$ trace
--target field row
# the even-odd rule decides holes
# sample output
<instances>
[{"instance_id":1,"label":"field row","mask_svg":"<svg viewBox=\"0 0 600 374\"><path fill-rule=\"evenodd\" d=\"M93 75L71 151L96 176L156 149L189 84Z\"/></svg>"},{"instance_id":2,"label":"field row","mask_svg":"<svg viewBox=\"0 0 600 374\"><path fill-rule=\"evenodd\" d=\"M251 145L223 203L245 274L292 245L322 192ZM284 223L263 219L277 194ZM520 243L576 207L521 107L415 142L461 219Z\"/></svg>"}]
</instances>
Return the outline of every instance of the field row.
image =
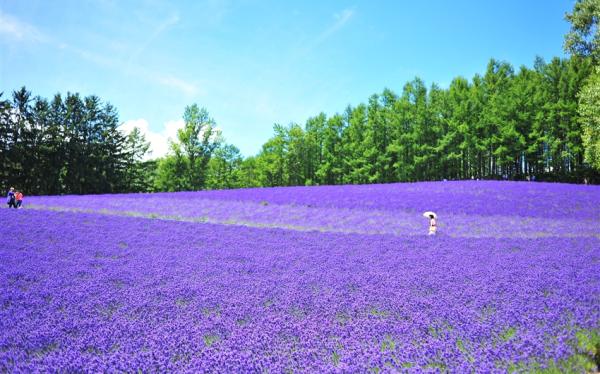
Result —
<instances>
[{"instance_id":1,"label":"field row","mask_svg":"<svg viewBox=\"0 0 600 374\"><path fill-rule=\"evenodd\" d=\"M419 212L382 210L358 208L334 208L287 204L271 204L265 202L203 199L167 199L162 196L149 196L143 199L126 195L115 199L106 199L99 204L88 197L70 197L59 202L49 198L36 200L27 207L35 209L152 218L182 221L274 228L282 228L303 231L311 231L368 234L386 234L398 236L419 236L427 233L428 222ZM477 238L595 237L600 239L600 224L595 220L588 218L552 218L497 215L461 214L439 212L438 222L439 234L454 237Z\"/></svg>"},{"instance_id":2,"label":"field row","mask_svg":"<svg viewBox=\"0 0 600 374\"><path fill-rule=\"evenodd\" d=\"M346 209L365 211L384 211L394 215L400 212L419 214L430 209L444 216L449 215L503 216L554 219L565 219L600 220L600 186L517 182L479 181L454 181L450 182L431 182L361 185L259 188L170 193L70 196L44 196L28 198L33 204L49 206L87 207L96 210L104 209L140 211L140 207L146 206L154 213L161 215L181 215L180 211L191 212L194 217L201 215L198 211L208 200L218 204L225 202L250 203L248 207L254 210L256 203L265 206L282 205L296 207Z\"/></svg>"}]
</instances>

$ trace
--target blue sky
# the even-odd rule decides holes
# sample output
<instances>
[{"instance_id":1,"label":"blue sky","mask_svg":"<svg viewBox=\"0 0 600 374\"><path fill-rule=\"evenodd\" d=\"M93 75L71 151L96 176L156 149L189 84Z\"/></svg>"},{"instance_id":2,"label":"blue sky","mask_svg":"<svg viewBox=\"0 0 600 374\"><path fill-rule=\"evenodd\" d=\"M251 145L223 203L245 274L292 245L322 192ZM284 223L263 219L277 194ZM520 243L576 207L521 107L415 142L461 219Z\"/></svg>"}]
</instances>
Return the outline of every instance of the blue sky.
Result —
<instances>
[{"instance_id":1,"label":"blue sky","mask_svg":"<svg viewBox=\"0 0 600 374\"><path fill-rule=\"evenodd\" d=\"M563 15L572 9L575 0L369 1L232 1L222 0L174 1L150 0L130 1L108 0L50 1L43 0L0 0L0 91L9 92L24 85L35 94L49 98L55 93L76 92L86 95L94 94L113 104L118 110L125 130L138 125L152 142L155 157L167 151L167 138L175 135L186 105L194 103L207 108L228 141L239 147L245 156L256 154L271 135L273 124L304 123L308 117L324 112L329 115L342 111L348 104L355 105L387 87L399 93L405 82L419 75L428 85L434 82L444 87L456 76L470 78L477 73L483 73L490 58L505 60L516 66L531 66L536 54L548 60L555 56L563 56L563 36L570 28Z\"/></svg>"}]
</instances>

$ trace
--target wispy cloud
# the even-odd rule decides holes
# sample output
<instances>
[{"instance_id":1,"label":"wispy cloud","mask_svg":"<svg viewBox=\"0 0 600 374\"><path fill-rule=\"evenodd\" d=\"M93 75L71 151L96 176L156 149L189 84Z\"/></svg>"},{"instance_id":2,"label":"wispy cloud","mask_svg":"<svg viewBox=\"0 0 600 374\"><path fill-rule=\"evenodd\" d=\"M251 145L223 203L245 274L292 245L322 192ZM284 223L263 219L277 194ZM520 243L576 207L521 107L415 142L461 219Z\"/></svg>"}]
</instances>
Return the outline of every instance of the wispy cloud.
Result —
<instances>
[{"instance_id":1,"label":"wispy cloud","mask_svg":"<svg viewBox=\"0 0 600 374\"><path fill-rule=\"evenodd\" d=\"M34 26L18 19L10 15L0 11L0 35L3 35L13 41L22 42L44 42L48 41L48 37L41 32Z\"/></svg>"},{"instance_id":2,"label":"wispy cloud","mask_svg":"<svg viewBox=\"0 0 600 374\"><path fill-rule=\"evenodd\" d=\"M167 18L157 25L146 40L138 46L138 48L129 56L128 63L130 63L143 53L143 51L155 41L160 35L171 27L177 24L181 20L177 14L173 14Z\"/></svg>"},{"instance_id":3,"label":"wispy cloud","mask_svg":"<svg viewBox=\"0 0 600 374\"><path fill-rule=\"evenodd\" d=\"M154 75L154 79L159 83L165 86L177 89L186 94L191 96L199 93L199 88L194 84L173 76L163 76L150 73L149 75Z\"/></svg>"},{"instance_id":4,"label":"wispy cloud","mask_svg":"<svg viewBox=\"0 0 600 374\"><path fill-rule=\"evenodd\" d=\"M136 64L136 61L143 53L158 37L172 27L176 25L180 22L180 18L178 14L174 13L158 24L154 28L147 39L137 47L133 53L128 58L126 64L119 64L119 68L134 75L140 76L145 79L159 84L165 87L175 89L189 96L195 95L199 92L199 88L194 84L175 76L163 74L158 71L153 71Z\"/></svg>"},{"instance_id":5,"label":"wispy cloud","mask_svg":"<svg viewBox=\"0 0 600 374\"><path fill-rule=\"evenodd\" d=\"M77 48L63 42L60 47L61 49L66 50L77 55L81 59L91 62L96 65L107 68L117 68L118 64L117 60L107 57L103 55L94 53L88 50Z\"/></svg>"},{"instance_id":6,"label":"wispy cloud","mask_svg":"<svg viewBox=\"0 0 600 374\"><path fill-rule=\"evenodd\" d=\"M333 20L324 30L313 39L307 43L296 50L296 54L294 58L300 57L309 54L313 50L330 38L346 26L350 20L354 17L356 12L353 8L346 8L332 16Z\"/></svg>"},{"instance_id":7,"label":"wispy cloud","mask_svg":"<svg viewBox=\"0 0 600 374\"><path fill-rule=\"evenodd\" d=\"M333 14L334 22L317 37L317 44L322 42L327 39L345 26L353 17L355 13L354 9L346 8L340 12Z\"/></svg>"},{"instance_id":8,"label":"wispy cloud","mask_svg":"<svg viewBox=\"0 0 600 374\"><path fill-rule=\"evenodd\" d=\"M145 80L146 81L155 83L167 88L174 89L188 96L191 96L203 93L198 86L194 83L173 75L165 74L160 71L146 68L139 64L130 65L130 64L121 60L106 57L106 56L88 51L68 46L64 47L73 52L80 58L89 61L96 65L118 71L124 74L129 74Z\"/></svg>"},{"instance_id":9,"label":"wispy cloud","mask_svg":"<svg viewBox=\"0 0 600 374\"><path fill-rule=\"evenodd\" d=\"M150 36L134 53L127 61L107 56L106 54L99 53L77 47L65 42L56 40L49 35L45 34L32 25L6 13L0 12L0 35L5 37L14 42L37 42L52 46L57 49L69 52L81 59L92 63L98 66L115 70L125 74L131 74L147 81L155 83L167 88L174 89L188 96L200 93L198 86L179 77L143 67L139 64L132 64L131 60L142 53L160 34L179 22L179 15L173 14L167 18L156 27Z\"/></svg>"}]
</instances>

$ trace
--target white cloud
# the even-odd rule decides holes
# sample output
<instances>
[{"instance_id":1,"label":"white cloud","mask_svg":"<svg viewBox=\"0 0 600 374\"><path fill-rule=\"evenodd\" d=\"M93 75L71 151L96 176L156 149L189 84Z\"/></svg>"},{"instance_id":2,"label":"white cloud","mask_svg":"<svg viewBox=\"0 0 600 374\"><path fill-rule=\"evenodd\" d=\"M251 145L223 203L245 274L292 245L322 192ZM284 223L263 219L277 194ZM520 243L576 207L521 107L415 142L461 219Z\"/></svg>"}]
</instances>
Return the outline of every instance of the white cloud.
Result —
<instances>
[{"instance_id":1,"label":"white cloud","mask_svg":"<svg viewBox=\"0 0 600 374\"><path fill-rule=\"evenodd\" d=\"M183 119L173 120L168 121L163 124L163 128L158 132L151 129L147 120L142 118L140 119L129 120L120 125L120 129L123 134L127 135L137 127L145 138L150 144L149 153L146 155L145 160L160 158L168 154L170 150L170 142L177 139L178 130L185 127L185 123ZM215 140L221 136L221 129L217 126L215 126L211 139ZM204 132L200 132L201 137Z\"/></svg>"},{"instance_id":2,"label":"white cloud","mask_svg":"<svg viewBox=\"0 0 600 374\"><path fill-rule=\"evenodd\" d=\"M164 128L163 132L167 137L168 138L176 139L177 137L177 132L179 129L183 129L185 125L185 123L183 119L177 119L179 120L174 120L168 121L164 124Z\"/></svg>"},{"instance_id":3,"label":"white cloud","mask_svg":"<svg viewBox=\"0 0 600 374\"><path fill-rule=\"evenodd\" d=\"M25 22L21 21L15 17L0 11L0 35L4 35L14 41L22 42L26 41L41 42L45 42L49 39L34 26Z\"/></svg>"},{"instance_id":4,"label":"white cloud","mask_svg":"<svg viewBox=\"0 0 600 374\"><path fill-rule=\"evenodd\" d=\"M191 83L176 77L172 76L162 76L156 75L149 73L150 76L154 75L154 79L159 83L167 87L174 88L188 95L195 95L199 90L197 86Z\"/></svg>"},{"instance_id":5,"label":"white cloud","mask_svg":"<svg viewBox=\"0 0 600 374\"><path fill-rule=\"evenodd\" d=\"M151 129L147 120L143 119L135 119L133 120L129 120L123 123L120 128L124 134L129 134L135 127L139 128L140 132L145 136L146 140L150 142L150 154L146 154L146 159L153 159L165 156L169 151L169 140L177 139L177 130L184 127L184 119L167 121L161 130L157 132Z\"/></svg>"}]
</instances>

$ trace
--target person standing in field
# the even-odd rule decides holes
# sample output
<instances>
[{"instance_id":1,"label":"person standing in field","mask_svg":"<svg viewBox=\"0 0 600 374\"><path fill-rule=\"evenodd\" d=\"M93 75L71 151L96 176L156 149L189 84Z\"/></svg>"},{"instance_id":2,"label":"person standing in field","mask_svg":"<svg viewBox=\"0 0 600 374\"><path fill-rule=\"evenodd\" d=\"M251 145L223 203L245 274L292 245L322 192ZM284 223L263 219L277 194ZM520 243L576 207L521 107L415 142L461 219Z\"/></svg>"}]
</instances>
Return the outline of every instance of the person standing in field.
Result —
<instances>
[{"instance_id":1,"label":"person standing in field","mask_svg":"<svg viewBox=\"0 0 600 374\"><path fill-rule=\"evenodd\" d=\"M16 208L22 208L23 196L22 192L18 191L15 194L16 204Z\"/></svg>"},{"instance_id":2,"label":"person standing in field","mask_svg":"<svg viewBox=\"0 0 600 374\"><path fill-rule=\"evenodd\" d=\"M13 207L16 208L16 199L14 189L14 187L10 187L10 188L7 195L7 203L9 208Z\"/></svg>"},{"instance_id":3,"label":"person standing in field","mask_svg":"<svg viewBox=\"0 0 600 374\"><path fill-rule=\"evenodd\" d=\"M429 215L430 220L429 225L429 231L428 235L435 235L436 233L437 228L437 224L436 220L435 215L431 214L432 215Z\"/></svg>"},{"instance_id":4,"label":"person standing in field","mask_svg":"<svg viewBox=\"0 0 600 374\"><path fill-rule=\"evenodd\" d=\"M428 212L423 213L423 216L429 219L429 230L428 234L431 235L435 235L436 233L437 227L437 223L436 221L437 217L436 213L435 213L431 211L426 211Z\"/></svg>"}]
</instances>

